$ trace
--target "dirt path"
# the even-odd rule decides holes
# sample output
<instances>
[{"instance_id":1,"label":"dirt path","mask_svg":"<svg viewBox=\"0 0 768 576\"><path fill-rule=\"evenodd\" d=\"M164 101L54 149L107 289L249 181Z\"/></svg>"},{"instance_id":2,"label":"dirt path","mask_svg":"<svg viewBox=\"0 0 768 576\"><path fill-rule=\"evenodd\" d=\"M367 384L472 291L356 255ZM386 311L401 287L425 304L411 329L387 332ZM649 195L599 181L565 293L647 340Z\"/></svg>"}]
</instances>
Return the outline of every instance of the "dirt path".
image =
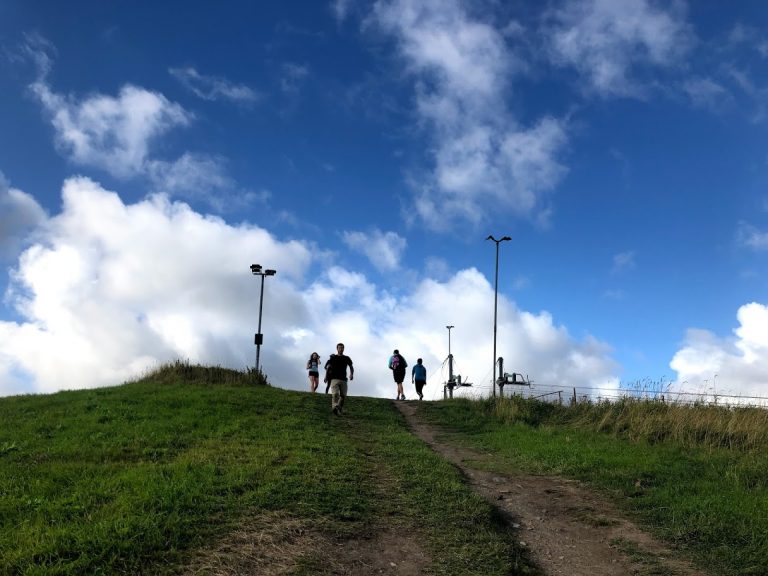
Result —
<instances>
[{"instance_id":1,"label":"dirt path","mask_svg":"<svg viewBox=\"0 0 768 576\"><path fill-rule=\"evenodd\" d=\"M439 432L417 417L415 402L395 402L396 406L404 415L412 431L433 449L459 468L473 488L504 513L517 529L520 543L529 548L534 559L547 575L588 576L664 575L691 576L705 576L685 561L676 558L672 552L624 518L609 502L576 482L556 477L519 475L505 476L477 469L473 464L488 459L486 455L447 443L439 436Z\"/></svg>"}]
</instances>

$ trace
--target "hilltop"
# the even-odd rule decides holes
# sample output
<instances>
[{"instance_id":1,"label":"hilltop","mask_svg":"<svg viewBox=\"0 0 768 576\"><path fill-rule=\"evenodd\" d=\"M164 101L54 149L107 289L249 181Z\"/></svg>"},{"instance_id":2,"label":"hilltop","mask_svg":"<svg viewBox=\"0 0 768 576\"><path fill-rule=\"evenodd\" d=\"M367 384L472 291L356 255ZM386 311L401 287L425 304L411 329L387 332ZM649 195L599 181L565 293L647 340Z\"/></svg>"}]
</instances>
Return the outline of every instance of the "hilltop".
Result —
<instances>
[{"instance_id":1,"label":"hilltop","mask_svg":"<svg viewBox=\"0 0 768 576\"><path fill-rule=\"evenodd\" d=\"M755 433L766 413L689 407L700 433L689 434L672 406L637 403L566 407L516 399L422 403L351 397L344 417L332 416L328 396L273 388L255 374L176 363L132 383L110 388L0 399L0 573L19 574L523 574L768 574L766 534L765 432ZM703 414L714 414L728 425L708 424L710 434L702 433Z\"/></svg>"}]
</instances>

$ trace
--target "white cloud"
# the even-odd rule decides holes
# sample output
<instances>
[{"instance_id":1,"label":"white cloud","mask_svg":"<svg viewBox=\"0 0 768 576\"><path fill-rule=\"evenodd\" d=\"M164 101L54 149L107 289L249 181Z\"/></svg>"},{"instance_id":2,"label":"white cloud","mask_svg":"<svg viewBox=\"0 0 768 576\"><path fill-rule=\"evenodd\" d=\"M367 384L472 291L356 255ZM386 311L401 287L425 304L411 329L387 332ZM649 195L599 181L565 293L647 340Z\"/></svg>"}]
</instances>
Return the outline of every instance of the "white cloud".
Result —
<instances>
[{"instance_id":1,"label":"white cloud","mask_svg":"<svg viewBox=\"0 0 768 576\"><path fill-rule=\"evenodd\" d=\"M757 251L768 250L768 232L763 232L752 225L745 222L740 222L737 231L737 241L742 245Z\"/></svg>"},{"instance_id":2,"label":"white cloud","mask_svg":"<svg viewBox=\"0 0 768 576\"><path fill-rule=\"evenodd\" d=\"M331 5L331 9L336 19L339 23L346 19L351 7L354 0L332 0Z\"/></svg>"},{"instance_id":3,"label":"white cloud","mask_svg":"<svg viewBox=\"0 0 768 576\"><path fill-rule=\"evenodd\" d=\"M355 231L343 233L343 239L346 245L352 249L365 255L376 268L382 272L394 271L400 268L401 257L407 243L406 239L394 232L382 232L377 229L369 233Z\"/></svg>"},{"instance_id":4,"label":"white cloud","mask_svg":"<svg viewBox=\"0 0 768 576\"><path fill-rule=\"evenodd\" d=\"M588 90L603 96L641 96L643 91L641 74L644 67L669 67L679 63L692 44L692 34L686 21L682 3L673 3L665 9L656 7L650 0L577 0L551 12L551 26L548 30L551 57L555 63L565 66L573 66L581 72L588 82Z\"/></svg>"},{"instance_id":5,"label":"white cloud","mask_svg":"<svg viewBox=\"0 0 768 576\"><path fill-rule=\"evenodd\" d=\"M20 190L10 187L2 172L0 172L0 261L8 260L17 256L21 247L27 236L36 226L44 221L46 217L45 211L32 196Z\"/></svg>"},{"instance_id":6,"label":"white cloud","mask_svg":"<svg viewBox=\"0 0 768 576\"><path fill-rule=\"evenodd\" d=\"M702 393L725 395L729 394L768 397L768 307L762 303L753 302L741 306L737 313L738 326L730 338L721 338L706 330L694 329L688 330L684 345L674 356L670 363L670 367L677 372L677 386L684 390L695 390L698 385Z\"/></svg>"},{"instance_id":7,"label":"white cloud","mask_svg":"<svg viewBox=\"0 0 768 576\"><path fill-rule=\"evenodd\" d=\"M729 92L721 85L710 78L692 78L684 82L683 89L695 107L711 110L716 112L731 101L732 98Z\"/></svg>"},{"instance_id":8,"label":"white cloud","mask_svg":"<svg viewBox=\"0 0 768 576\"><path fill-rule=\"evenodd\" d=\"M114 385L162 362L180 359L239 368L254 364L253 334L257 321L259 284L247 267L255 262L278 270L277 276L265 280L262 364L274 384L295 389L307 389L304 366L308 353L315 349L326 358L338 341L344 341L357 369L352 394L388 396L395 390L385 360L397 346L411 362L422 356L430 372L427 397L439 397L445 375L440 368L447 351L444 325L455 324L452 348L459 372L476 384L475 393L490 392L493 287L476 269L462 270L442 282L427 278L398 298L378 288L361 274L333 266L316 278L310 269L318 251L304 242L278 240L260 227L229 225L219 218L202 215L161 195L129 205L90 179L73 177L63 184L63 210L38 230L38 241L22 254L12 275L8 301L23 320L0 322L0 394ZM498 351L506 358L507 371L525 372L542 384L578 386L616 385L616 367L606 346L589 338L577 342L546 313L525 313L500 294Z\"/></svg>"},{"instance_id":9,"label":"white cloud","mask_svg":"<svg viewBox=\"0 0 768 576\"><path fill-rule=\"evenodd\" d=\"M261 97L258 92L246 85L233 83L225 78L201 74L193 67L186 67L182 68L169 68L168 72L186 88L202 99L210 101L227 100L242 105L251 105L259 101Z\"/></svg>"},{"instance_id":10,"label":"white cloud","mask_svg":"<svg viewBox=\"0 0 768 576\"><path fill-rule=\"evenodd\" d=\"M230 212L256 202L266 202L272 195L264 190L257 192L240 189L235 181L230 177L225 158L197 153L186 153L174 161L150 160L146 161L146 173L155 191L177 197L204 202L219 213Z\"/></svg>"},{"instance_id":11,"label":"white cloud","mask_svg":"<svg viewBox=\"0 0 768 576\"><path fill-rule=\"evenodd\" d=\"M299 91L302 84L309 74L309 70L307 66L293 63L285 63L282 67L283 74L280 83L281 89L285 94L292 95L296 95Z\"/></svg>"},{"instance_id":12,"label":"white cloud","mask_svg":"<svg viewBox=\"0 0 768 576\"><path fill-rule=\"evenodd\" d=\"M74 162L83 166L96 167L122 178L136 176L144 171L152 142L175 127L187 125L193 118L182 107L166 99L163 95L130 85L124 86L117 97L98 94L89 97L80 102L53 92L46 82L44 77L32 84L32 89L51 117L59 147Z\"/></svg>"},{"instance_id":13,"label":"white cloud","mask_svg":"<svg viewBox=\"0 0 768 576\"><path fill-rule=\"evenodd\" d=\"M506 108L511 80L526 67L507 47L504 32L469 14L457 0L437 1L393 0L376 2L371 22L396 40L400 55L416 85L416 106L422 124L433 141L431 148L433 166L431 176L417 186L416 210L429 227L437 229L450 227L455 220L480 224L490 213L500 210L526 216L534 214L542 197L556 185L566 171L557 158L567 142L564 122L551 117L543 117L531 126L520 126Z\"/></svg>"},{"instance_id":14,"label":"white cloud","mask_svg":"<svg viewBox=\"0 0 768 576\"><path fill-rule=\"evenodd\" d=\"M635 259L635 251L624 251L613 256L613 265L611 271L614 275L625 271L633 270L636 266Z\"/></svg>"},{"instance_id":15,"label":"white cloud","mask_svg":"<svg viewBox=\"0 0 768 576\"><path fill-rule=\"evenodd\" d=\"M218 156L189 152L174 160L161 160L152 156L152 145L173 128L189 125L194 116L160 94L129 85L123 87L117 97L97 93L79 101L75 97L58 95L47 82L47 75L52 65L48 54L54 48L44 40L38 38L27 41L26 51L37 61L38 78L30 87L51 117L59 149L72 161L82 166L100 168L119 178L147 177L155 190L189 199L202 200L220 212L266 198L264 194L239 189L227 172L225 160ZM220 79L200 76L192 69L171 69L175 76L188 82L193 86L206 85L208 92L198 95L209 98L224 97L245 102L255 99L246 88L231 85Z\"/></svg>"},{"instance_id":16,"label":"white cloud","mask_svg":"<svg viewBox=\"0 0 768 576\"><path fill-rule=\"evenodd\" d=\"M255 287L247 266L267 254L281 272L272 289L283 291L272 304L300 310L291 283L301 278L309 258L309 249L298 242L278 242L262 229L228 226L222 220L197 214L183 204L171 204L163 195L126 207L118 197L85 178L68 179L63 188L63 212L48 222L41 240L23 254L13 275L8 299L25 319L24 323L2 322L5 370L28 374L38 391L114 384L153 364L177 358L240 367L247 365L241 346L249 329L242 320L252 315Z\"/></svg>"}]
</instances>

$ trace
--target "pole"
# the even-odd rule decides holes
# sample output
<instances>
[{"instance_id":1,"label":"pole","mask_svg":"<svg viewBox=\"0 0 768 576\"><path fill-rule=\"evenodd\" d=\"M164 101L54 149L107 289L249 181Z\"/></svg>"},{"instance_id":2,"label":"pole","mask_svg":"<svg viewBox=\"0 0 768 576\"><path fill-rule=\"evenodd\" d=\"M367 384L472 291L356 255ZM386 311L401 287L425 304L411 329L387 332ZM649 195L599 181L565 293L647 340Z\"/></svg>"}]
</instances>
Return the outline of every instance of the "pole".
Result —
<instances>
[{"instance_id":1,"label":"pole","mask_svg":"<svg viewBox=\"0 0 768 576\"><path fill-rule=\"evenodd\" d=\"M494 312L493 341L493 397L496 398L496 356L497 334L497 308L498 286L499 249L499 242L496 240L495 280Z\"/></svg>"},{"instance_id":2,"label":"pole","mask_svg":"<svg viewBox=\"0 0 768 576\"><path fill-rule=\"evenodd\" d=\"M454 378L453 373L453 357L451 351L451 329L455 327L453 325L449 325L445 327L448 329L449 351L448 358L449 368L449 372L448 381L446 385L451 399L453 398ZM445 388L444 390L444 400L445 398Z\"/></svg>"},{"instance_id":3,"label":"pole","mask_svg":"<svg viewBox=\"0 0 768 576\"><path fill-rule=\"evenodd\" d=\"M261 335L262 313L263 303L264 281L264 276L262 273L261 277L260 300L259 306L259 310L258 331L256 339L256 371L259 372L260 361L260 357Z\"/></svg>"},{"instance_id":4,"label":"pole","mask_svg":"<svg viewBox=\"0 0 768 576\"><path fill-rule=\"evenodd\" d=\"M505 236L498 240L491 235L489 235L487 239L493 240L496 244L495 275L494 315L493 338L493 397L496 398L496 354L497 332L497 310L498 288L499 251L499 245L501 242L511 240L511 237Z\"/></svg>"}]
</instances>

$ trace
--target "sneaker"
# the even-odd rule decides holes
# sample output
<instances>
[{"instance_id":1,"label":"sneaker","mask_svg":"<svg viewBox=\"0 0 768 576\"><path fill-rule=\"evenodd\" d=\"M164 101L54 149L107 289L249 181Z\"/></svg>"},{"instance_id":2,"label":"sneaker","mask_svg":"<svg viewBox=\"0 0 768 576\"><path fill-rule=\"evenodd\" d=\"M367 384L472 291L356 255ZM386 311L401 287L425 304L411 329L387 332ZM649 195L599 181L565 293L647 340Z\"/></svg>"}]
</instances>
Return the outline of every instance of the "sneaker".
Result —
<instances>
[{"instance_id":1,"label":"sneaker","mask_svg":"<svg viewBox=\"0 0 768 576\"><path fill-rule=\"evenodd\" d=\"M334 415L338 416L340 415L340 411L338 407L333 407L332 411Z\"/></svg>"},{"instance_id":2,"label":"sneaker","mask_svg":"<svg viewBox=\"0 0 768 576\"><path fill-rule=\"evenodd\" d=\"M403 393L402 398L402 400L405 401L406 399L405 395Z\"/></svg>"}]
</instances>

